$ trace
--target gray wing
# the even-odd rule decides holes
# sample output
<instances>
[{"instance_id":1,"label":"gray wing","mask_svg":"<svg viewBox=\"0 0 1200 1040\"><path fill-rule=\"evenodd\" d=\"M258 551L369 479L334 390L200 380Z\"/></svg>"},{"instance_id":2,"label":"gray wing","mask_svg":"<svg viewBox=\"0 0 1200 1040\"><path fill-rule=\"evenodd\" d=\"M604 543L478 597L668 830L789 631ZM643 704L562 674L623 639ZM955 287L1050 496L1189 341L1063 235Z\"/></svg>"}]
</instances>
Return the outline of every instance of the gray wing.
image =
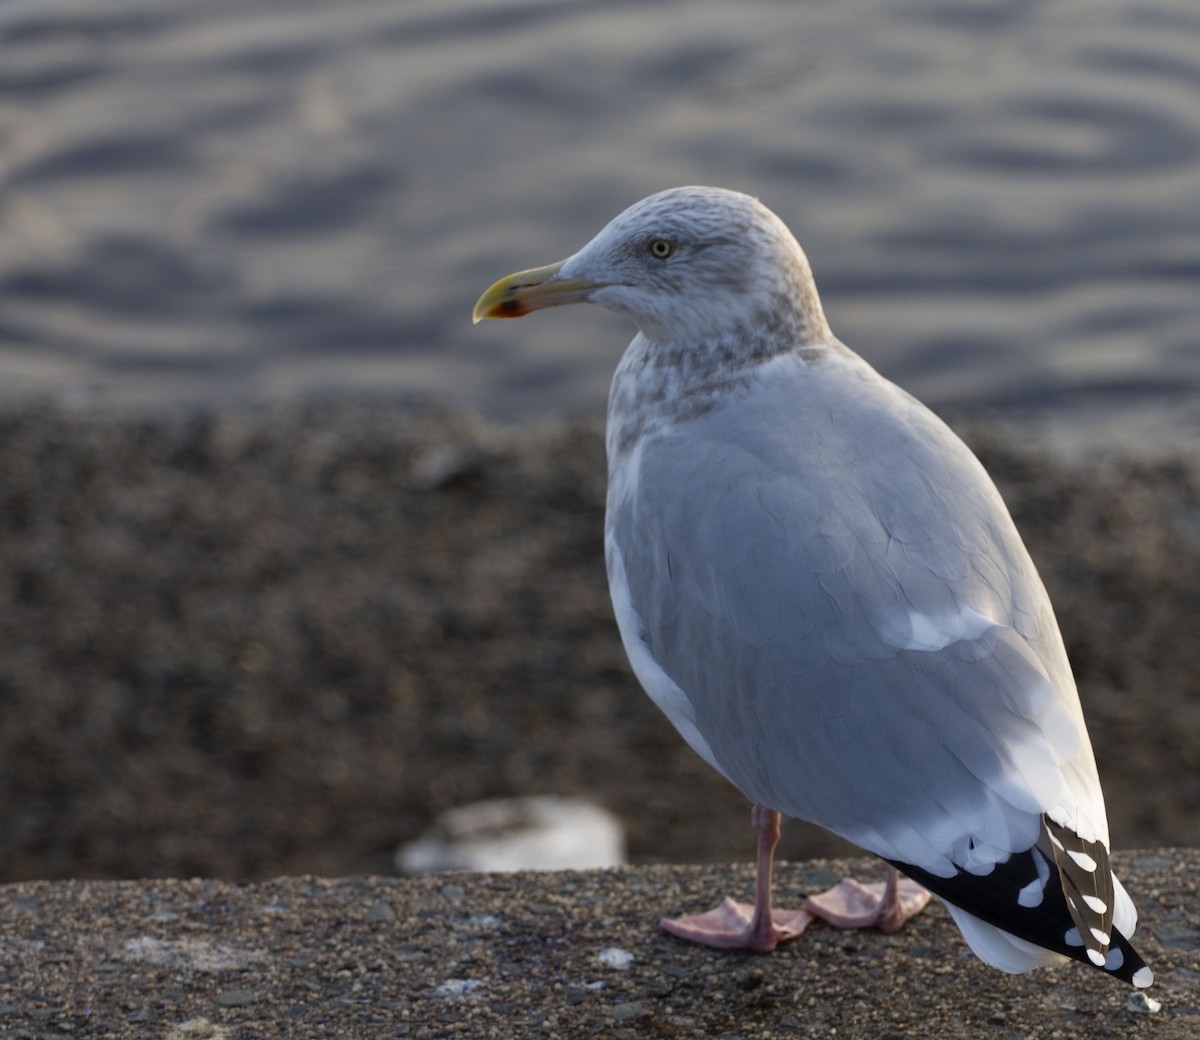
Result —
<instances>
[{"instance_id":1,"label":"gray wing","mask_svg":"<svg viewBox=\"0 0 1200 1040\"><path fill-rule=\"evenodd\" d=\"M611 486L607 532L610 572L623 637L643 684L674 685L686 701L679 728L693 726L716 766L754 800L826 827L878 854L948 876L955 864L981 872L1037 839L1040 812L1098 816L1103 827L1103 805L1074 687L1045 591L994 486L966 447L924 407L878 377L861 385L762 386L732 406L647 437Z\"/></svg>"}]
</instances>

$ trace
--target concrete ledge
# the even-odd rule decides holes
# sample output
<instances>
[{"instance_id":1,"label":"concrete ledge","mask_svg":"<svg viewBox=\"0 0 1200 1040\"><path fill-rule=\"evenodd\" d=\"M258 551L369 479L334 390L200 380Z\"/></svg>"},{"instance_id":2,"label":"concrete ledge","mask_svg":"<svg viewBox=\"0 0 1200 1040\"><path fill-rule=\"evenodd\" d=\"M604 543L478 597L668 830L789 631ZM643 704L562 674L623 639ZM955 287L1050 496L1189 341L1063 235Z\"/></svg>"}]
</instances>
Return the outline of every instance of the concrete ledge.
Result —
<instances>
[{"instance_id":1,"label":"concrete ledge","mask_svg":"<svg viewBox=\"0 0 1200 1040\"><path fill-rule=\"evenodd\" d=\"M279 1037L688 1037L743 1038L830 1036L857 1038L1195 1037L1200 1035L1200 914L1197 903L1200 851L1188 849L1122 854L1117 865L1142 912L1138 946L1157 974L1151 994L1164 1005L1153 1017L1126 1009L1126 989L1076 964L1011 978L987 968L968 953L943 908L935 907L894 937L872 932L838 933L817 924L797 942L766 957L691 947L657 931L660 914L705 908L728 891L744 897L752 887L750 867L647 867L608 871L502 875L446 874L417 879L299 877L249 884L210 881L40 882L0 886L0 1038L98 1037L219 1038ZM825 885L847 871L867 879L882 877L878 863L863 860L782 864L778 884L781 903Z\"/></svg>"}]
</instances>

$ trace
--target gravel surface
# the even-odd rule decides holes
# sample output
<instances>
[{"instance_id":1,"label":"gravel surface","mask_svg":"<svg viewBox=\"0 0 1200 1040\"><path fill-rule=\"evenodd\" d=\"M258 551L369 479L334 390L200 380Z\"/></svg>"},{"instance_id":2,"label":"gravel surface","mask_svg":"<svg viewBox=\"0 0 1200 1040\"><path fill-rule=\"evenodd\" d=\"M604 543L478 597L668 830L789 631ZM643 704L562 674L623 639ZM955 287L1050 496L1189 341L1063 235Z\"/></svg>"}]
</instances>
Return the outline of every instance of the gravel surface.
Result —
<instances>
[{"instance_id":1,"label":"gravel surface","mask_svg":"<svg viewBox=\"0 0 1200 1040\"><path fill-rule=\"evenodd\" d=\"M0 705L0 880L79 877L339 875L389 872L396 844L417 836L443 808L486 797L551 792L591 796L624 817L635 862L749 861L753 846L745 801L686 748L636 685L624 660L606 595L601 540L605 471L599 426L587 423L502 433L455 416L357 402L224 414L122 418L25 406L0 413ZM1200 469L1194 460L1057 462L992 430L976 428L969 438L1002 487L1051 592L1077 672L1108 798L1116 847L1200 844ZM812 829L785 827L784 856L845 855L848 847Z\"/></svg>"},{"instance_id":2,"label":"gravel surface","mask_svg":"<svg viewBox=\"0 0 1200 1040\"><path fill-rule=\"evenodd\" d=\"M968 952L944 909L936 904L895 935L834 931L820 925L768 956L714 950L680 942L658 931L659 915L704 907L732 888L746 895L752 887L750 868L674 867L510 875L432 875L422 879L301 877L241 885L215 881L35 882L0 887L0 1037L210 1040L293 1037L633 1040L644 1038L864 1038L868 1040L1045 1040L1067 1037L1192 1040L1200 1029L1200 917L1197 888L1200 852L1166 850L1118 857L1118 866L1142 912L1137 944L1157 974L1150 993L1163 1007L1153 1016L1128 1009L1131 990L1075 962L1014 977L989 969ZM793 863L780 869L779 896L790 902L846 873L881 878L877 862Z\"/></svg>"}]
</instances>

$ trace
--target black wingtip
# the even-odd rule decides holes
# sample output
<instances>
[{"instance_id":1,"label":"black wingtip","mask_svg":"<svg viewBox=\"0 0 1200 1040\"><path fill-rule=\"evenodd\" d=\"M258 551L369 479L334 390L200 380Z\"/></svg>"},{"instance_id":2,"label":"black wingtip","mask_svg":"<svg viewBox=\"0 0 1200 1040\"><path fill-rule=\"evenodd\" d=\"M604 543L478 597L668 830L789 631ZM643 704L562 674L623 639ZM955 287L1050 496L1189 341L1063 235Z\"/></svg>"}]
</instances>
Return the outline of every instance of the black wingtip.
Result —
<instances>
[{"instance_id":1,"label":"black wingtip","mask_svg":"<svg viewBox=\"0 0 1200 1040\"><path fill-rule=\"evenodd\" d=\"M985 876L961 872L949 878L943 878L902 862L890 861L895 867L946 901L983 921L1019 938L1097 969L1138 989L1145 989L1153 983L1153 973L1125 936L1113 929L1104 963L1097 963L1091 959L1075 925L1060 883L1055 883L1058 873L1054 863L1035 847L1012 855ZM1046 873L1047 865L1049 873L1040 902L1034 906L1022 906L1021 893Z\"/></svg>"}]
</instances>

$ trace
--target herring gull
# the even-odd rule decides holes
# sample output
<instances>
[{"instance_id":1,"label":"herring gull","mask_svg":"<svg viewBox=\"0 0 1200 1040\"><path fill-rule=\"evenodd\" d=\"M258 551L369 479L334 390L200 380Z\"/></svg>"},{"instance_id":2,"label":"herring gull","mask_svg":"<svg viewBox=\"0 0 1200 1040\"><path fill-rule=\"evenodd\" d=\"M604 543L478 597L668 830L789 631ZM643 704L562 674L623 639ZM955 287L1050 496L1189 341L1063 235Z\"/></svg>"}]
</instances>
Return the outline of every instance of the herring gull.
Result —
<instances>
[{"instance_id":1,"label":"herring gull","mask_svg":"<svg viewBox=\"0 0 1200 1040\"><path fill-rule=\"evenodd\" d=\"M968 448L940 419L834 338L827 324L805 254L781 220L751 196L714 188L685 187L654 194L618 215L583 249L559 263L513 274L487 289L474 308L475 321L588 300L630 317L639 330L618 365L610 392L606 436L609 476L605 530L607 573L620 634L637 679L693 749L750 798L759 843L755 905L726 901L713 911L662 922L671 934L712 945L769 950L819 916L835 926L898 929L934 894L944 902L974 953L1000 971L1020 972L1070 957L1140 988L1151 984L1153 974L1130 944L1137 910L1111 868L1105 805L1075 685L1048 596L994 483ZM817 823L891 864L886 884L866 887L848 879L793 911L771 908L771 865L781 814Z\"/></svg>"}]
</instances>

